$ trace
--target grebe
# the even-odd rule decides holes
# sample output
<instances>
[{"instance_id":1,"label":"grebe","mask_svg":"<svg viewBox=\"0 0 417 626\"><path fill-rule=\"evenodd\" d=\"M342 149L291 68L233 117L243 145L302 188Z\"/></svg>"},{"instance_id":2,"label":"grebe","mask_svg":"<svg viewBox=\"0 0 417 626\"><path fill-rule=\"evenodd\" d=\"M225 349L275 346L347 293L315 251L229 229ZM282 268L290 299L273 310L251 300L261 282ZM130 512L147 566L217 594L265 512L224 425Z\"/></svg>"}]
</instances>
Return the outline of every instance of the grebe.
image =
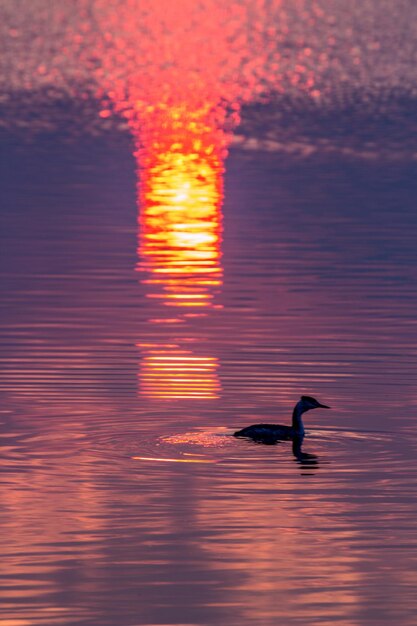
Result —
<instances>
[{"instance_id":1,"label":"grebe","mask_svg":"<svg viewBox=\"0 0 417 626\"><path fill-rule=\"evenodd\" d=\"M292 426L288 426L279 424L257 424L246 427L234 433L234 436L250 438L256 441L266 443L274 443L280 440L302 440L305 433L301 415L310 410L317 408L324 408L329 409L330 407L320 403L315 398L308 396L301 396L300 400L294 407L292 418Z\"/></svg>"}]
</instances>

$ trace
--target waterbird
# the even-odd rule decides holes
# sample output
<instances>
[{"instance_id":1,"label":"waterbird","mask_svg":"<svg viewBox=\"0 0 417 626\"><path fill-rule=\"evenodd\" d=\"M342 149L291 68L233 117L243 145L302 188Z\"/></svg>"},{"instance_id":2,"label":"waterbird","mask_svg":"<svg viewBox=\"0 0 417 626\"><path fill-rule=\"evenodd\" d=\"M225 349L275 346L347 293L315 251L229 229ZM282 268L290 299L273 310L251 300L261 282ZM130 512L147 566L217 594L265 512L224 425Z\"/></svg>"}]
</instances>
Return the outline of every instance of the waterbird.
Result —
<instances>
[{"instance_id":1,"label":"waterbird","mask_svg":"<svg viewBox=\"0 0 417 626\"><path fill-rule=\"evenodd\" d=\"M303 395L294 407L292 418L292 425L288 426L279 424L255 424L244 428L235 432L233 436L238 437L250 438L255 441L263 443L275 443L280 440L302 440L304 436L305 432L302 418L302 414L310 410L317 408L323 408L330 409L329 406L322 404L312 397Z\"/></svg>"}]
</instances>

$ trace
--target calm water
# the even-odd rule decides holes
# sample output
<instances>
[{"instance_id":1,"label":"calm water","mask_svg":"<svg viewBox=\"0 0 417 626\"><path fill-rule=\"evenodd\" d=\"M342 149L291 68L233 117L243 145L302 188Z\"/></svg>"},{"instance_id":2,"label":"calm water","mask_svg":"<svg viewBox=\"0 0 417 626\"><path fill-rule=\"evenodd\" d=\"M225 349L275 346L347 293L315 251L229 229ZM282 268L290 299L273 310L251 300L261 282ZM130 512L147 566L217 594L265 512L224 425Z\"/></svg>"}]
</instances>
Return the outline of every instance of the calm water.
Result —
<instances>
[{"instance_id":1,"label":"calm water","mask_svg":"<svg viewBox=\"0 0 417 626\"><path fill-rule=\"evenodd\" d=\"M416 467L417 441L416 351L417 267L416 162L393 147L341 150L267 147L254 143L232 149L227 163L223 205L199 222L194 241L206 241L206 256L178 258L171 231L152 230L143 212L137 233L136 174L129 141L124 134L65 142L59 136L27 143L4 132L1 173L2 204L1 225L1 476L0 621L8 626L92 624L101 626L263 624L413 625L417 609ZM257 421L289 422L293 404L302 393L313 395L333 409L308 413L304 452L314 455L300 463L288 442L270 447L231 438L232 430ZM153 251L146 247L154 234L161 245Z\"/></svg>"}]
</instances>

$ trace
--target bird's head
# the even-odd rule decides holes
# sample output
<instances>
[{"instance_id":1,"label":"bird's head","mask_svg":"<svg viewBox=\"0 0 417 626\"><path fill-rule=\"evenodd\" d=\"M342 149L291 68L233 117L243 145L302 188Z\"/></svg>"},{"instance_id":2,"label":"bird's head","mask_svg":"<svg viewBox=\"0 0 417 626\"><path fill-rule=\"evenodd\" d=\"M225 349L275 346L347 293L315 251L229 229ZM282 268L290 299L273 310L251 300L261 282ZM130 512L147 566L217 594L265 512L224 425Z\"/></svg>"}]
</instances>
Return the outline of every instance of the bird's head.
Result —
<instances>
[{"instance_id":1,"label":"bird's head","mask_svg":"<svg viewBox=\"0 0 417 626\"><path fill-rule=\"evenodd\" d=\"M323 408L330 409L330 407L319 402L314 398L309 396L301 396L301 400L300 401L303 412L304 412L317 408Z\"/></svg>"}]
</instances>

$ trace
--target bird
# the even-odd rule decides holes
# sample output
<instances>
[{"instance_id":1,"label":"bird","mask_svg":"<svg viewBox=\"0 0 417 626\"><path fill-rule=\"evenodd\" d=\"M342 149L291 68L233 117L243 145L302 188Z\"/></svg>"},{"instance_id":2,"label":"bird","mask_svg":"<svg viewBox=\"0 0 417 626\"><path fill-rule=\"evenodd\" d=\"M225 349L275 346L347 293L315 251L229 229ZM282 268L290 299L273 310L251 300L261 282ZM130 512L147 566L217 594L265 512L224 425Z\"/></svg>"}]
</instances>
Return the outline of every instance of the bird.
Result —
<instances>
[{"instance_id":1,"label":"bird","mask_svg":"<svg viewBox=\"0 0 417 626\"><path fill-rule=\"evenodd\" d=\"M241 429L233 433L235 437L249 438L257 442L269 444L273 444L280 440L292 440L301 441L304 437L305 432L302 418L302 414L310 410L317 408L323 408L330 409L329 406L322 404L312 397L303 395L294 407L292 418L292 425L288 426L279 424L255 424Z\"/></svg>"}]
</instances>

